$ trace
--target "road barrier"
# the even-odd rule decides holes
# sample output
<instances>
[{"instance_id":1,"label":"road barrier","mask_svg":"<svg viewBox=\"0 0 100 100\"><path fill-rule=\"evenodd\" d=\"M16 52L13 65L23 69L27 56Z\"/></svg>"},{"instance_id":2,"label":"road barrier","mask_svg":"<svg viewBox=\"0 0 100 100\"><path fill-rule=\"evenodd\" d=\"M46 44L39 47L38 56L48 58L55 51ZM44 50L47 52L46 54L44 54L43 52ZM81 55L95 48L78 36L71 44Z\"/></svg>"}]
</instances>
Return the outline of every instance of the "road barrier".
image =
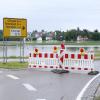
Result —
<instances>
[{"instance_id":1,"label":"road barrier","mask_svg":"<svg viewBox=\"0 0 100 100\"><path fill-rule=\"evenodd\" d=\"M73 72L79 72L77 73L87 72L87 73L91 71L95 71L94 62L94 53L92 52L87 52L89 53L83 52L84 50L83 51L81 47L81 51L73 53L73 52L66 51L64 50L66 49L61 47L60 53L56 52L41 52L43 53L39 52L37 53L35 52L40 50L35 50L37 49L33 50L36 51L31 53L29 55L29 68L49 69L52 70L52 69L67 70Z\"/></svg>"}]
</instances>

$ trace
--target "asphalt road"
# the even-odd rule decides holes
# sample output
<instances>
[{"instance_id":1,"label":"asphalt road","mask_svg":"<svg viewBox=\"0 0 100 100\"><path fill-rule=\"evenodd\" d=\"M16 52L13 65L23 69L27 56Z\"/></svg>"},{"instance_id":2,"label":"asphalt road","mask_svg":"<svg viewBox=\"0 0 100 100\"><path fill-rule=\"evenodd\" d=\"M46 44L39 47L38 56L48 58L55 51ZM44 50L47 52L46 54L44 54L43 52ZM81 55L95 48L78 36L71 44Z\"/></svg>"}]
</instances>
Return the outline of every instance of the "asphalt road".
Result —
<instances>
[{"instance_id":1,"label":"asphalt road","mask_svg":"<svg viewBox=\"0 0 100 100\"><path fill-rule=\"evenodd\" d=\"M78 95L86 84L94 77L86 74L77 74L73 73L61 74L56 74L49 71L43 71L31 69L21 70L12 70L0 69L0 100L75 100ZM87 97L88 93L90 93L95 87L94 88L95 83L98 83L98 81L100 78L100 76L93 84L93 85L89 87L85 93L84 97ZM95 64L94 64L97 70L100 71L100 61L96 61Z\"/></svg>"},{"instance_id":2,"label":"asphalt road","mask_svg":"<svg viewBox=\"0 0 100 100\"><path fill-rule=\"evenodd\" d=\"M91 76L84 74L74 74L70 73L66 74L56 74L51 72L27 69L28 70L16 70L10 71L12 70L7 70L1 69L0 72L0 100L75 100L77 96L80 92L84 86L93 76Z\"/></svg>"}]
</instances>

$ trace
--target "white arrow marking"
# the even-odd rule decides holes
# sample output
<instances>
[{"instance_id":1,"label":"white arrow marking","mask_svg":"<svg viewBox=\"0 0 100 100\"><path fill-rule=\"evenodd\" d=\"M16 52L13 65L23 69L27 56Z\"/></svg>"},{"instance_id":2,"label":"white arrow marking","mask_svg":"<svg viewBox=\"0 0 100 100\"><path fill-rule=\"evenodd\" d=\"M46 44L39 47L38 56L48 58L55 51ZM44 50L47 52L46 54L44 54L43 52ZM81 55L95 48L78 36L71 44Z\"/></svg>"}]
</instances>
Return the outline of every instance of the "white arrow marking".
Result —
<instances>
[{"instance_id":1,"label":"white arrow marking","mask_svg":"<svg viewBox=\"0 0 100 100\"><path fill-rule=\"evenodd\" d=\"M19 79L19 78L13 75L9 75L11 74L8 75L6 76L16 80Z\"/></svg>"},{"instance_id":2,"label":"white arrow marking","mask_svg":"<svg viewBox=\"0 0 100 100\"><path fill-rule=\"evenodd\" d=\"M23 84L22 84L27 90L32 91L36 91L38 90L31 85L26 83L25 83Z\"/></svg>"}]
</instances>

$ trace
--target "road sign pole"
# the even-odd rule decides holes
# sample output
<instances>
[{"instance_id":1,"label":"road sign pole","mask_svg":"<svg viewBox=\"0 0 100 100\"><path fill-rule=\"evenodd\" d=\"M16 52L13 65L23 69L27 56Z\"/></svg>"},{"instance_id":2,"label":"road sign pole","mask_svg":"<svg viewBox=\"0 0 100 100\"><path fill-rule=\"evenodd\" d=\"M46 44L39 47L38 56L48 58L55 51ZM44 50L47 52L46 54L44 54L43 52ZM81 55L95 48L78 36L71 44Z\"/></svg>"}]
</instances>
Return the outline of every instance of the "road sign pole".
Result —
<instances>
[{"instance_id":1,"label":"road sign pole","mask_svg":"<svg viewBox=\"0 0 100 100\"><path fill-rule=\"evenodd\" d=\"M20 40L20 64L22 62L21 59L21 37Z\"/></svg>"},{"instance_id":2,"label":"road sign pole","mask_svg":"<svg viewBox=\"0 0 100 100\"><path fill-rule=\"evenodd\" d=\"M5 41L4 40L5 40L3 36L3 62L4 64L5 62Z\"/></svg>"},{"instance_id":3,"label":"road sign pole","mask_svg":"<svg viewBox=\"0 0 100 100\"><path fill-rule=\"evenodd\" d=\"M24 39L20 38L20 61L21 63L24 62Z\"/></svg>"},{"instance_id":4,"label":"road sign pole","mask_svg":"<svg viewBox=\"0 0 100 100\"><path fill-rule=\"evenodd\" d=\"M7 64L7 39L6 37L5 44L6 42L5 49L5 56L6 60L5 58Z\"/></svg>"},{"instance_id":5,"label":"road sign pole","mask_svg":"<svg viewBox=\"0 0 100 100\"><path fill-rule=\"evenodd\" d=\"M23 56L22 54L23 58L22 56L23 60L24 63L24 37L23 39L22 43L23 41L22 46L22 50Z\"/></svg>"},{"instance_id":6,"label":"road sign pole","mask_svg":"<svg viewBox=\"0 0 100 100\"><path fill-rule=\"evenodd\" d=\"M7 63L7 37L6 40L4 37L3 40L3 63Z\"/></svg>"}]
</instances>

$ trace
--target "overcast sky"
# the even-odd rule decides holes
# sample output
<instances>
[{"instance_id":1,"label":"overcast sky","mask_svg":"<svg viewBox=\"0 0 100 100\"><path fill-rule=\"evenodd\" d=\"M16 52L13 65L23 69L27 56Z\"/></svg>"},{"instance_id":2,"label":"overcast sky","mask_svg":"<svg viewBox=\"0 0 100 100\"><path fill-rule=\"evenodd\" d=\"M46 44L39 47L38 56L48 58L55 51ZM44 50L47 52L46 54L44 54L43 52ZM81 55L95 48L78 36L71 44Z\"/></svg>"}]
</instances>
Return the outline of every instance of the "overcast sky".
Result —
<instances>
[{"instance_id":1,"label":"overcast sky","mask_svg":"<svg viewBox=\"0 0 100 100\"><path fill-rule=\"evenodd\" d=\"M3 17L12 17L23 18L27 18L28 22L28 31L31 31L36 29L39 30L43 29L48 31L57 30L62 30L66 31L67 29L71 29L79 27L82 29L86 29L84 28L91 30L98 29L100 32L100 0L0 0L0 29L4 28L3 27Z\"/></svg>"}]
</instances>

